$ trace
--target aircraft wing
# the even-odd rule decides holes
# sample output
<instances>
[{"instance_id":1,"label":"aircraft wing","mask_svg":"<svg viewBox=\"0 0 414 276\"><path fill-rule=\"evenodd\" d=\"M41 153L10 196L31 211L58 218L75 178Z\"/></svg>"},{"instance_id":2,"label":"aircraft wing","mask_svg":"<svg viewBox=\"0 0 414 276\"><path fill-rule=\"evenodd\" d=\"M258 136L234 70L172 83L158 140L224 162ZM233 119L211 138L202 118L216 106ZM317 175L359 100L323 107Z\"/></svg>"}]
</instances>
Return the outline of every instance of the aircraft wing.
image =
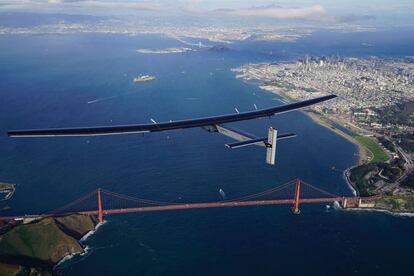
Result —
<instances>
[{"instance_id":1,"label":"aircraft wing","mask_svg":"<svg viewBox=\"0 0 414 276\"><path fill-rule=\"evenodd\" d=\"M278 134L277 130L272 127L268 128L268 135L265 137L258 137L250 133L223 125L227 123L254 119L264 117L269 117L278 114L295 110L335 98L335 95L330 95L317 98L289 104L265 109L241 113L226 115L193 119L158 123L151 119L154 124L123 125L91 127L73 128L40 129L26 130L13 130L8 132L9 137L43 137L66 136L87 136L110 135L140 133L165 131L177 129L200 127L210 132L216 132L236 140L237 142L225 144L230 149L253 145L266 147L266 164L275 165L276 147L277 141L295 137L294 133Z\"/></svg>"},{"instance_id":2,"label":"aircraft wing","mask_svg":"<svg viewBox=\"0 0 414 276\"><path fill-rule=\"evenodd\" d=\"M140 133L164 131L188 128L214 126L234 122L254 119L264 117L269 117L274 115L299 109L335 98L335 94L303 101L265 109L241 113L209 117L185 120L148 124L105 126L91 127L69 128L42 129L20 130L14 130L8 131L8 136L13 137L43 137L66 136L89 136L108 135L123 134Z\"/></svg>"}]
</instances>

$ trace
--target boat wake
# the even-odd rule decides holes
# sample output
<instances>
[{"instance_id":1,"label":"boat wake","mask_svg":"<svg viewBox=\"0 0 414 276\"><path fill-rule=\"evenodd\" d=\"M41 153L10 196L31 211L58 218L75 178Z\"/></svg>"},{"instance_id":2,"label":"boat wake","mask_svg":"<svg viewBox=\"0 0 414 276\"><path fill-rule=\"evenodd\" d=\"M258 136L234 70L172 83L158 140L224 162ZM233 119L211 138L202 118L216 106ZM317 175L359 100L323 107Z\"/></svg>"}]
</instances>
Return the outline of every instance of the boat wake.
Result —
<instances>
[{"instance_id":1,"label":"boat wake","mask_svg":"<svg viewBox=\"0 0 414 276\"><path fill-rule=\"evenodd\" d=\"M151 257L152 261L153 261L157 262L157 258L155 249L154 249L147 245L142 242L139 242L139 245L145 249L146 250L147 250Z\"/></svg>"},{"instance_id":2,"label":"boat wake","mask_svg":"<svg viewBox=\"0 0 414 276\"><path fill-rule=\"evenodd\" d=\"M122 95L118 95L114 96L102 98L97 99L86 102L89 104L92 104L101 102L111 100L121 96Z\"/></svg>"},{"instance_id":3,"label":"boat wake","mask_svg":"<svg viewBox=\"0 0 414 276\"><path fill-rule=\"evenodd\" d=\"M344 209L340 206L339 202L335 201L333 204L333 208L336 210Z\"/></svg>"},{"instance_id":4,"label":"boat wake","mask_svg":"<svg viewBox=\"0 0 414 276\"><path fill-rule=\"evenodd\" d=\"M219 192L223 200L226 200L227 198L226 194L225 193L221 188L219 191Z\"/></svg>"}]
</instances>

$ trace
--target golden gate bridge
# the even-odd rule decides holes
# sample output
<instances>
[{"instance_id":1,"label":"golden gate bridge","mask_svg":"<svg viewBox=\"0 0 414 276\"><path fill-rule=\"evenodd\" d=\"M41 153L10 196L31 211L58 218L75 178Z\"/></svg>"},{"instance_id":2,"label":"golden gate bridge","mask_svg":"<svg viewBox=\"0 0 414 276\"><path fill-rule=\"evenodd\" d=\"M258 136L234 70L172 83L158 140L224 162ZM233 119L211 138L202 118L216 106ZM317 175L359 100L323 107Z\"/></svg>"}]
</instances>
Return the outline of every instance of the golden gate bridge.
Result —
<instances>
[{"instance_id":1,"label":"golden gate bridge","mask_svg":"<svg viewBox=\"0 0 414 276\"><path fill-rule=\"evenodd\" d=\"M161 211L181 210L188 209L197 209L250 206L277 205L292 205L292 211L295 215L300 213L299 205L306 203L326 203L339 202L344 208L351 207L358 207L361 203L361 198L357 197L349 197L339 196L323 190L303 181L299 179L295 179L271 189L258 193L241 197L234 199L211 202L191 203L154 201L120 194L99 188L68 204L60 208L40 214L6 216L0 217L0 220L4 220L61 216L73 214L93 215L98 217L99 223L103 223L103 218L107 215L133 213ZM370 200L368 197L363 200Z\"/></svg>"}]
</instances>

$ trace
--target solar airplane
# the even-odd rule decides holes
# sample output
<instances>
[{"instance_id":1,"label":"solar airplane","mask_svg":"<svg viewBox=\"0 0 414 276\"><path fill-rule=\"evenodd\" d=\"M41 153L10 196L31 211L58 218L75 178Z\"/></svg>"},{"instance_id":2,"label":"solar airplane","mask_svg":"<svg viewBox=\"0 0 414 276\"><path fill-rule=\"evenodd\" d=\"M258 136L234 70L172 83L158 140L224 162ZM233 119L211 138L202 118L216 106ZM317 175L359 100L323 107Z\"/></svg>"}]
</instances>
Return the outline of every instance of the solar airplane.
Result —
<instances>
[{"instance_id":1,"label":"solar airplane","mask_svg":"<svg viewBox=\"0 0 414 276\"><path fill-rule=\"evenodd\" d=\"M93 136L142 133L166 131L180 129L200 127L210 132L216 132L234 139L236 142L226 144L227 147L233 149L252 145L263 146L267 148L266 163L271 165L275 165L276 147L277 141L294 137L297 135L292 133L279 134L275 128L270 127L268 131L268 136L264 137L258 137L254 135L228 126L224 124L240 121L248 120L265 117L269 117L279 114L296 110L316 104L335 98L337 95L329 95L312 99L264 109L240 113L233 114L209 117L157 123L153 119L151 124L138 124L72 128L39 129L23 130L12 130L7 132L10 137L45 137L68 136Z\"/></svg>"}]
</instances>

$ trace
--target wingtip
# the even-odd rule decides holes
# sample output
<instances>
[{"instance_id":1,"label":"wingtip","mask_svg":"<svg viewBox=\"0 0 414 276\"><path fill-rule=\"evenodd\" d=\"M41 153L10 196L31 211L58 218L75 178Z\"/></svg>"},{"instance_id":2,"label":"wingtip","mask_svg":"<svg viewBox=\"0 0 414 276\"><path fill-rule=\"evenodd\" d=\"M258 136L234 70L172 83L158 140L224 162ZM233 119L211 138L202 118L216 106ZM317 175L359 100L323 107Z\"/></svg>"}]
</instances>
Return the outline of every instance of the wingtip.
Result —
<instances>
[{"instance_id":1,"label":"wingtip","mask_svg":"<svg viewBox=\"0 0 414 276\"><path fill-rule=\"evenodd\" d=\"M337 95L333 94L328 94L330 95L323 96L318 99L322 99L324 101L333 99L338 97Z\"/></svg>"}]
</instances>

